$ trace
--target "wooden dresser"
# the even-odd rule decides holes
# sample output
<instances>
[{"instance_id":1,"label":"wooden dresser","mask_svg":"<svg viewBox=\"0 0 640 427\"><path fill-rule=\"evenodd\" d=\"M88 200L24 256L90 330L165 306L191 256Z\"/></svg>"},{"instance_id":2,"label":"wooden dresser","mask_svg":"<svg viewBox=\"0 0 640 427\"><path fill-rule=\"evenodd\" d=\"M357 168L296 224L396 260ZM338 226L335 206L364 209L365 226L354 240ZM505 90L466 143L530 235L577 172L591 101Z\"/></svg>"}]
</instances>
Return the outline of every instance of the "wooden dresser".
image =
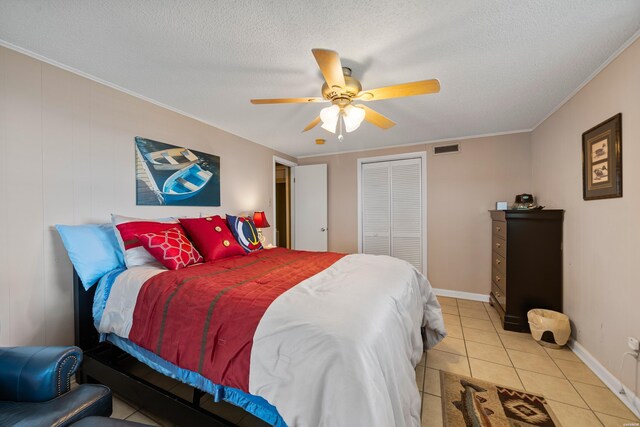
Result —
<instances>
[{"instance_id":1,"label":"wooden dresser","mask_svg":"<svg viewBox=\"0 0 640 427\"><path fill-rule=\"evenodd\" d=\"M531 308L543 308L562 312L562 231L564 210L549 210L522 210L490 211L492 220L491 281L491 302L501 316L505 330L529 332L527 313Z\"/></svg>"}]
</instances>

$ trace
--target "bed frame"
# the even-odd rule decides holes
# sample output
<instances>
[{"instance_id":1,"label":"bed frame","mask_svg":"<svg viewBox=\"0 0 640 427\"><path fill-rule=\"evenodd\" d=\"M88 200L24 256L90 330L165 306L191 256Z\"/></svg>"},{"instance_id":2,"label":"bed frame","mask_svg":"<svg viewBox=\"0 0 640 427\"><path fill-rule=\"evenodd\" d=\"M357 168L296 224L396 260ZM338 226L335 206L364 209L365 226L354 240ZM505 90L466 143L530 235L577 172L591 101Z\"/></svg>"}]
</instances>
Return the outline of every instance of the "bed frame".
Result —
<instances>
[{"instance_id":1,"label":"bed frame","mask_svg":"<svg viewBox=\"0 0 640 427\"><path fill-rule=\"evenodd\" d=\"M221 426L229 427L237 425L200 407L200 402L205 393L194 388L193 396L190 402L151 383L127 370L126 365L132 361L133 357L109 342L99 342L99 335L94 325L92 312L92 308L96 287L85 290L80 279L74 269L73 280L74 304L75 345L82 349L84 354L84 360L78 371L77 378L78 383L100 383L110 387L113 392L138 405L144 409L180 425L199 426Z\"/></svg>"}]
</instances>

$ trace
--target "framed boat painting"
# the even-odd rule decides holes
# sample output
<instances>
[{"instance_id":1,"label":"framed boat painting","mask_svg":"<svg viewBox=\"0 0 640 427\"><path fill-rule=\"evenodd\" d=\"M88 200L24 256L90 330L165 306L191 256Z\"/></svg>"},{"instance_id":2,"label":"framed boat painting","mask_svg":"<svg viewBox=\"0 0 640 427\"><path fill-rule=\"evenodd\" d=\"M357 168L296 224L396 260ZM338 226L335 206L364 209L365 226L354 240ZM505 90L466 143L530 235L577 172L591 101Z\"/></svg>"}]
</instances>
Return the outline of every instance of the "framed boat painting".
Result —
<instances>
[{"instance_id":1,"label":"framed boat painting","mask_svg":"<svg viewBox=\"0 0 640 427\"><path fill-rule=\"evenodd\" d=\"M622 197L622 130L621 126L622 114L620 113L590 129L582 134L583 172L583 200L591 200Z\"/></svg>"},{"instance_id":2,"label":"framed boat painting","mask_svg":"<svg viewBox=\"0 0 640 427\"><path fill-rule=\"evenodd\" d=\"M171 205L194 206L220 206L220 157L183 147L143 138L135 137L136 165L136 205Z\"/></svg>"}]
</instances>

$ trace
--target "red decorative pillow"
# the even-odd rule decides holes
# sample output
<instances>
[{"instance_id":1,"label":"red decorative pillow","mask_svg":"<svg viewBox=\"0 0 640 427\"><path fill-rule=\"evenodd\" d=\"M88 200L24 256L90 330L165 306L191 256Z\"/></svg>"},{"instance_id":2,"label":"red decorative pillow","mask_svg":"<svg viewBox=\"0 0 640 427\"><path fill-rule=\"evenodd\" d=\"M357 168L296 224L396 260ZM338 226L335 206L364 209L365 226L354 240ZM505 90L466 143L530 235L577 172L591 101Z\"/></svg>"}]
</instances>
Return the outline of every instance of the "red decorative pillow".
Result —
<instances>
[{"instance_id":1,"label":"red decorative pillow","mask_svg":"<svg viewBox=\"0 0 640 427\"><path fill-rule=\"evenodd\" d=\"M246 255L245 250L241 247L233 236L226 223L221 217L216 215L212 217L196 218L183 218L179 220L181 224L204 258L208 262L228 257L239 255Z\"/></svg>"},{"instance_id":2,"label":"red decorative pillow","mask_svg":"<svg viewBox=\"0 0 640 427\"><path fill-rule=\"evenodd\" d=\"M155 262L154 258L139 242L137 236L141 234L152 233L157 233L176 227L183 231L177 219L171 218L156 219L152 220L127 217L112 214L112 221L114 226L114 230L124 256L126 267L130 268L134 266L142 265Z\"/></svg>"},{"instance_id":3,"label":"red decorative pillow","mask_svg":"<svg viewBox=\"0 0 640 427\"><path fill-rule=\"evenodd\" d=\"M153 233L140 234L136 236L141 244L149 253L166 267L171 270L177 270L203 261L202 257L183 232L179 228L175 227L168 230Z\"/></svg>"}]
</instances>

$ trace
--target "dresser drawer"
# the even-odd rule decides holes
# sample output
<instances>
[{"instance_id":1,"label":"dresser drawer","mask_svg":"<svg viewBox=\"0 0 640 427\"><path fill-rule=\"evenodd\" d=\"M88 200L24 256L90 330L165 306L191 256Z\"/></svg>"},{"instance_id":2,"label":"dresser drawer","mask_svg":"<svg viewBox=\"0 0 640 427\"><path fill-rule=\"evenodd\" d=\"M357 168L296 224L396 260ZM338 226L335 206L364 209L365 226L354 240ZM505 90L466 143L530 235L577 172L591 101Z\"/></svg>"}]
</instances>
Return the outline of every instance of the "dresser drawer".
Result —
<instances>
[{"instance_id":1,"label":"dresser drawer","mask_svg":"<svg viewBox=\"0 0 640 427\"><path fill-rule=\"evenodd\" d=\"M494 210L489 212L493 221L507 222L506 221L506 215L505 211L501 210Z\"/></svg>"},{"instance_id":2,"label":"dresser drawer","mask_svg":"<svg viewBox=\"0 0 640 427\"><path fill-rule=\"evenodd\" d=\"M492 221L492 226L493 234L505 240L506 240L506 222L496 221Z\"/></svg>"},{"instance_id":3,"label":"dresser drawer","mask_svg":"<svg viewBox=\"0 0 640 427\"><path fill-rule=\"evenodd\" d=\"M496 301L501 305L503 310L506 311L506 295L496 284L492 282L492 293Z\"/></svg>"},{"instance_id":4,"label":"dresser drawer","mask_svg":"<svg viewBox=\"0 0 640 427\"><path fill-rule=\"evenodd\" d=\"M492 266L497 269L504 273L506 272L506 258L501 255L495 251L492 251Z\"/></svg>"},{"instance_id":5,"label":"dresser drawer","mask_svg":"<svg viewBox=\"0 0 640 427\"><path fill-rule=\"evenodd\" d=\"M506 277L505 273L500 271L499 269L493 268L492 271L492 282L495 284L506 293L507 288Z\"/></svg>"},{"instance_id":6,"label":"dresser drawer","mask_svg":"<svg viewBox=\"0 0 640 427\"><path fill-rule=\"evenodd\" d=\"M506 257L506 241L495 234L493 234L492 237L492 249L500 255L504 257Z\"/></svg>"}]
</instances>

